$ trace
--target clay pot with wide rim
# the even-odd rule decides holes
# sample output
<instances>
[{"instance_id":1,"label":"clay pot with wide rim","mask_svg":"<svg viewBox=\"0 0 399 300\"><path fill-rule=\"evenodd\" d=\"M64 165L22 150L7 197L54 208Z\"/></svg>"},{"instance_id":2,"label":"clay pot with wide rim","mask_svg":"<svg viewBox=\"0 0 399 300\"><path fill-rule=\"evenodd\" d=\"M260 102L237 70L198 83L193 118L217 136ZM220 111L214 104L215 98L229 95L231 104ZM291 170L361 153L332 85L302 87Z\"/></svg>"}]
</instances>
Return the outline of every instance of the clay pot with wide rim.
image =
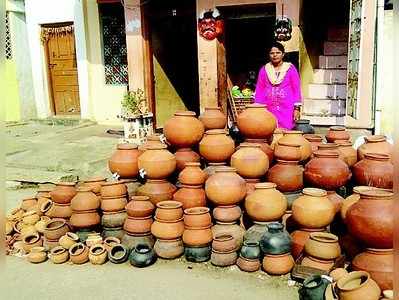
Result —
<instances>
[{"instance_id":1,"label":"clay pot with wide rim","mask_svg":"<svg viewBox=\"0 0 399 300\"><path fill-rule=\"evenodd\" d=\"M183 171L187 163L199 163L201 158L199 154L194 151L190 148L181 148L176 151L174 155L175 155L176 161L176 169L178 172Z\"/></svg>"},{"instance_id":2,"label":"clay pot with wide rim","mask_svg":"<svg viewBox=\"0 0 399 300\"><path fill-rule=\"evenodd\" d=\"M55 264L61 264L69 260L69 251L61 246L57 246L57 247L52 248L49 255L50 260Z\"/></svg>"},{"instance_id":3,"label":"clay pot with wide rim","mask_svg":"<svg viewBox=\"0 0 399 300\"><path fill-rule=\"evenodd\" d=\"M86 263L89 259L89 248L85 245L82 243L76 243L69 249L69 253L70 259L74 264L82 264Z\"/></svg>"},{"instance_id":4,"label":"clay pot with wide rim","mask_svg":"<svg viewBox=\"0 0 399 300\"><path fill-rule=\"evenodd\" d=\"M237 249L237 246L233 236L229 234L222 234L214 237L212 243L212 249L221 252L228 252L233 251Z\"/></svg>"},{"instance_id":5,"label":"clay pot with wide rim","mask_svg":"<svg viewBox=\"0 0 399 300\"><path fill-rule=\"evenodd\" d=\"M127 214L125 210L121 210L121 211L110 212L106 212L104 211L102 216L101 219L101 224L103 227L112 228L124 226L123 225L127 217Z\"/></svg>"},{"instance_id":6,"label":"clay pot with wide rim","mask_svg":"<svg viewBox=\"0 0 399 300\"><path fill-rule=\"evenodd\" d=\"M268 181L267 183L260 183L255 185L255 190L252 194L248 195L245 199L245 208L247 213L253 221L268 222L280 220L287 208L287 201L284 195L276 189L277 185Z\"/></svg>"},{"instance_id":7,"label":"clay pot with wide rim","mask_svg":"<svg viewBox=\"0 0 399 300\"><path fill-rule=\"evenodd\" d=\"M334 299L327 298L325 295L326 291L329 287L330 281L321 275L310 275L304 280L303 284L299 289L298 291L299 295L299 299L304 300L332 300Z\"/></svg>"},{"instance_id":8,"label":"clay pot with wide rim","mask_svg":"<svg viewBox=\"0 0 399 300\"><path fill-rule=\"evenodd\" d=\"M231 155L235 152L234 140L228 135L224 129L215 129L206 131L204 136L199 144L199 151L202 157L206 158L206 161L215 163L220 162L224 162L230 159Z\"/></svg>"},{"instance_id":9,"label":"clay pot with wide rim","mask_svg":"<svg viewBox=\"0 0 399 300\"><path fill-rule=\"evenodd\" d=\"M246 195L246 187L245 180L237 174L235 169L230 167L221 167L216 170L214 175L210 176L207 180L205 184L205 189L207 198L216 205L233 205L238 203L244 199Z\"/></svg>"},{"instance_id":10,"label":"clay pot with wide rim","mask_svg":"<svg viewBox=\"0 0 399 300\"><path fill-rule=\"evenodd\" d=\"M140 153L137 148L137 145L124 143L125 144L118 144L116 149L110 158L108 162L108 166L111 173L117 173L122 178L135 178L138 174L138 157Z\"/></svg>"},{"instance_id":11,"label":"clay pot with wide rim","mask_svg":"<svg viewBox=\"0 0 399 300\"><path fill-rule=\"evenodd\" d=\"M126 232L133 234L145 234L150 232L151 230L151 226L153 222L152 216L147 216L149 217L127 217L124 223L123 228Z\"/></svg>"},{"instance_id":12,"label":"clay pot with wide rim","mask_svg":"<svg viewBox=\"0 0 399 300\"><path fill-rule=\"evenodd\" d=\"M358 239L368 247L382 249L389 249L393 247L394 221L394 208L393 193L386 190L368 190L360 192L360 200L353 204L348 210L346 216L346 222L349 233Z\"/></svg>"},{"instance_id":13,"label":"clay pot with wide rim","mask_svg":"<svg viewBox=\"0 0 399 300\"><path fill-rule=\"evenodd\" d=\"M330 233L320 232L314 232L309 234L309 238L305 244L304 249L307 254L313 257L324 260L330 260L338 258L341 254L341 250L340 246L338 242L338 237Z\"/></svg>"},{"instance_id":14,"label":"clay pot with wide rim","mask_svg":"<svg viewBox=\"0 0 399 300\"><path fill-rule=\"evenodd\" d=\"M29 253L33 247L39 247L43 245L43 241L38 233L31 233L33 234L28 234L23 237L23 248L25 252L25 253Z\"/></svg>"},{"instance_id":15,"label":"clay pot with wide rim","mask_svg":"<svg viewBox=\"0 0 399 300\"><path fill-rule=\"evenodd\" d=\"M159 180L153 180L149 179L144 185L138 188L136 194L140 196L148 196L151 202L155 205L159 202L169 200L173 198L173 194L176 192L177 188L172 184L166 180L163 179Z\"/></svg>"},{"instance_id":16,"label":"clay pot with wide rim","mask_svg":"<svg viewBox=\"0 0 399 300\"><path fill-rule=\"evenodd\" d=\"M162 221L175 221L183 217L183 204L177 201L163 201L156 204L157 208L155 212L155 218Z\"/></svg>"},{"instance_id":17,"label":"clay pot with wide rim","mask_svg":"<svg viewBox=\"0 0 399 300\"><path fill-rule=\"evenodd\" d=\"M353 175L355 182L359 185L364 185L388 189L392 189L393 185L394 171L394 167L390 160L390 156L386 154L368 153L364 153L364 159L355 164L352 169Z\"/></svg>"},{"instance_id":18,"label":"clay pot with wide rim","mask_svg":"<svg viewBox=\"0 0 399 300\"><path fill-rule=\"evenodd\" d=\"M124 246L125 245L120 244L116 244L115 246L114 244L108 253L108 258L112 263L116 264L120 264L126 262L129 256L129 249Z\"/></svg>"},{"instance_id":19,"label":"clay pot with wide rim","mask_svg":"<svg viewBox=\"0 0 399 300\"><path fill-rule=\"evenodd\" d=\"M82 187L90 187L93 193L94 193L97 195L99 195L101 191L101 184L106 182L106 177L99 176L95 176L82 181Z\"/></svg>"},{"instance_id":20,"label":"clay pot with wide rim","mask_svg":"<svg viewBox=\"0 0 399 300\"><path fill-rule=\"evenodd\" d=\"M346 128L342 126L331 126L329 129L329 130L326 135L326 140L331 143L333 143L338 140L340 140L349 141L351 137L348 131L346 131Z\"/></svg>"},{"instance_id":21,"label":"clay pot with wide rim","mask_svg":"<svg viewBox=\"0 0 399 300\"><path fill-rule=\"evenodd\" d=\"M300 161L302 157L301 146L299 143L295 143L288 141L285 142L280 140L276 143L274 154L275 158L279 160L292 161Z\"/></svg>"},{"instance_id":22,"label":"clay pot with wide rim","mask_svg":"<svg viewBox=\"0 0 399 300\"><path fill-rule=\"evenodd\" d=\"M109 237L105 237L103 242L104 246L108 252L109 252L113 245L121 244L121 240L119 238L111 236L107 236Z\"/></svg>"},{"instance_id":23,"label":"clay pot with wide rim","mask_svg":"<svg viewBox=\"0 0 399 300\"><path fill-rule=\"evenodd\" d=\"M92 188L88 187L79 187L76 194L72 199L71 202L71 209L74 211L81 211L94 210L100 207L100 202L99 197L95 195L92 191Z\"/></svg>"},{"instance_id":24,"label":"clay pot with wide rim","mask_svg":"<svg viewBox=\"0 0 399 300\"><path fill-rule=\"evenodd\" d=\"M276 184L279 191L284 192L294 192L303 189L304 185L303 180L303 167L299 165L299 161L289 161L281 160L277 159L277 164L270 168L267 175L267 180Z\"/></svg>"},{"instance_id":25,"label":"clay pot with wide rim","mask_svg":"<svg viewBox=\"0 0 399 300\"><path fill-rule=\"evenodd\" d=\"M291 242L292 244L291 238L287 231L286 231L281 223L275 222L267 224L267 230L263 234L261 238L259 243L261 249L264 254L278 255L290 252L291 248Z\"/></svg>"},{"instance_id":26,"label":"clay pot with wide rim","mask_svg":"<svg viewBox=\"0 0 399 300\"><path fill-rule=\"evenodd\" d=\"M147 148L147 150L139 157L138 161L138 165L139 169L144 169L146 173L147 178L152 179L163 179L169 176L175 171L176 167L176 158L172 153L168 151L166 145L155 145Z\"/></svg>"},{"instance_id":27,"label":"clay pot with wide rim","mask_svg":"<svg viewBox=\"0 0 399 300\"><path fill-rule=\"evenodd\" d=\"M210 259L211 253L211 249L210 245L204 245L206 246L195 247L185 246L184 250L184 254L187 261L192 262L198 263L207 261Z\"/></svg>"},{"instance_id":28,"label":"clay pot with wide rim","mask_svg":"<svg viewBox=\"0 0 399 300\"><path fill-rule=\"evenodd\" d=\"M232 265L236 264L237 259L238 257L237 253L235 250L228 252L222 252L212 249L211 256L211 263L216 266L223 267L231 266Z\"/></svg>"},{"instance_id":29,"label":"clay pot with wide rim","mask_svg":"<svg viewBox=\"0 0 399 300\"><path fill-rule=\"evenodd\" d=\"M255 272L259 270L261 266L259 259L251 259L245 258L240 255L236 263L240 270L247 272Z\"/></svg>"},{"instance_id":30,"label":"clay pot with wide rim","mask_svg":"<svg viewBox=\"0 0 399 300\"><path fill-rule=\"evenodd\" d=\"M351 167L356 164L357 160L357 150L353 148L353 144L351 142L347 141L341 141L339 140L335 142L338 146L338 149L337 149L343 157L348 166Z\"/></svg>"},{"instance_id":31,"label":"clay pot with wide rim","mask_svg":"<svg viewBox=\"0 0 399 300\"><path fill-rule=\"evenodd\" d=\"M242 212L241 208L237 205L228 205L224 206L218 206L213 209L212 213L215 220L226 223L233 222L237 221L241 216Z\"/></svg>"},{"instance_id":32,"label":"clay pot with wide rim","mask_svg":"<svg viewBox=\"0 0 399 300\"><path fill-rule=\"evenodd\" d=\"M127 204L127 200L126 196L119 196L117 197L102 197L101 200L101 210L108 212L114 212L124 210L124 209Z\"/></svg>"},{"instance_id":33,"label":"clay pot with wide rim","mask_svg":"<svg viewBox=\"0 0 399 300\"><path fill-rule=\"evenodd\" d=\"M100 244L96 244L98 245L95 245L90 248L88 257L90 262L95 265L101 265L105 263L107 259L108 254L106 249L104 245Z\"/></svg>"},{"instance_id":34,"label":"clay pot with wide rim","mask_svg":"<svg viewBox=\"0 0 399 300\"><path fill-rule=\"evenodd\" d=\"M294 260L290 253L284 253L286 254L274 255L265 255L262 262L262 266L264 271L271 275L282 275L286 274L290 272L294 266Z\"/></svg>"},{"instance_id":35,"label":"clay pot with wide rim","mask_svg":"<svg viewBox=\"0 0 399 300\"><path fill-rule=\"evenodd\" d=\"M213 236L212 234L211 225L207 225L209 226L199 227L190 227L186 226L184 231L183 234L182 239L185 245L192 246L201 246L206 245L212 242Z\"/></svg>"},{"instance_id":36,"label":"clay pot with wide rim","mask_svg":"<svg viewBox=\"0 0 399 300\"><path fill-rule=\"evenodd\" d=\"M60 238L59 241L60 246L61 246L66 249L68 249L73 245L78 242L79 242L79 236L76 234L72 232L68 232Z\"/></svg>"},{"instance_id":37,"label":"clay pot with wide rim","mask_svg":"<svg viewBox=\"0 0 399 300\"><path fill-rule=\"evenodd\" d=\"M100 216L96 210L87 210L89 211L84 211L74 212L71 217L70 219L70 223L73 227L80 228L88 228L93 227L99 224L100 224L101 220Z\"/></svg>"},{"instance_id":38,"label":"clay pot with wide rim","mask_svg":"<svg viewBox=\"0 0 399 300\"><path fill-rule=\"evenodd\" d=\"M393 151L394 150L394 146L388 142L386 136L382 135L374 135L372 136L368 136L364 137L365 143L359 146L357 150L358 156L358 160L362 160L364 158L364 154L367 153L372 153L385 154L390 156L391 159Z\"/></svg>"},{"instance_id":39,"label":"clay pot with wide rim","mask_svg":"<svg viewBox=\"0 0 399 300\"><path fill-rule=\"evenodd\" d=\"M321 143L322 145L322 137L318 135L314 134L304 134L303 137L310 142L311 146L312 152L314 152L318 150L318 147Z\"/></svg>"},{"instance_id":40,"label":"clay pot with wide rim","mask_svg":"<svg viewBox=\"0 0 399 300\"><path fill-rule=\"evenodd\" d=\"M184 222L185 226L192 227L205 227L211 225L212 223L211 217L209 211L211 210L207 207L195 207L193 208L189 208L184 210Z\"/></svg>"},{"instance_id":41,"label":"clay pot with wide rim","mask_svg":"<svg viewBox=\"0 0 399 300\"><path fill-rule=\"evenodd\" d=\"M137 246L132 249L130 254L129 257L130 264L133 266L141 268L146 267L152 264L156 261L157 257L155 252L153 248L146 244L138 244Z\"/></svg>"},{"instance_id":42,"label":"clay pot with wide rim","mask_svg":"<svg viewBox=\"0 0 399 300\"><path fill-rule=\"evenodd\" d=\"M260 149L260 145L254 144L242 143L239 148L231 157L231 166L235 168L238 174L246 178L259 178L266 174L269 167L269 160L266 154Z\"/></svg>"},{"instance_id":43,"label":"clay pot with wide rim","mask_svg":"<svg viewBox=\"0 0 399 300\"><path fill-rule=\"evenodd\" d=\"M57 240L65 234L70 231L70 230L65 220L61 219L53 219L47 223L45 228L44 235L47 239L53 240Z\"/></svg>"},{"instance_id":44,"label":"clay pot with wide rim","mask_svg":"<svg viewBox=\"0 0 399 300\"><path fill-rule=\"evenodd\" d=\"M200 167L201 164L198 162L189 162L185 164L185 168L181 171L178 177L179 182L182 184L187 185L200 185L204 184L208 176L207 175Z\"/></svg>"},{"instance_id":45,"label":"clay pot with wide rim","mask_svg":"<svg viewBox=\"0 0 399 300\"><path fill-rule=\"evenodd\" d=\"M196 118L195 112L189 111L177 111L172 118L166 121L164 125L163 132L166 137L167 141L177 148L185 148L190 147L198 143L201 139L204 133L204 126L202 122Z\"/></svg>"},{"instance_id":46,"label":"clay pot with wide rim","mask_svg":"<svg viewBox=\"0 0 399 300\"><path fill-rule=\"evenodd\" d=\"M309 267L324 271L328 273L329 272L330 272L334 265L334 260L322 260L309 255L305 255L307 256L304 256L301 262L301 266Z\"/></svg>"},{"instance_id":47,"label":"clay pot with wide rim","mask_svg":"<svg viewBox=\"0 0 399 300\"><path fill-rule=\"evenodd\" d=\"M246 138L261 139L266 139L272 136L277 124L276 119L273 114L266 109L266 105L258 104L248 104L245 110L240 113L237 118L237 124L240 131Z\"/></svg>"},{"instance_id":48,"label":"clay pot with wide rim","mask_svg":"<svg viewBox=\"0 0 399 300\"><path fill-rule=\"evenodd\" d=\"M262 151L267 155L269 160L269 163L270 165L274 158L274 151L268 143L268 140L266 139L245 139L245 141L244 142L248 144L259 144ZM239 149L240 145L238 148Z\"/></svg>"},{"instance_id":49,"label":"clay pot with wide rim","mask_svg":"<svg viewBox=\"0 0 399 300\"><path fill-rule=\"evenodd\" d=\"M286 143L293 144L298 144L302 146L300 146L301 156L300 161L306 161L310 156L312 152L312 150L310 142L303 137L303 132L299 131L291 130L292 131L287 131L285 132L283 137L279 140L279 143L284 144L288 144ZM299 160L297 159L292 159L295 160Z\"/></svg>"},{"instance_id":50,"label":"clay pot with wide rim","mask_svg":"<svg viewBox=\"0 0 399 300\"><path fill-rule=\"evenodd\" d=\"M47 258L47 254L44 247L39 246L37 247L33 247L30 252L27 256L27 260L32 263L40 263L44 262Z\"/></svg>"},{"instance_id":51,"label":"clay pot with wide rim","mask_svg":"<svg viewBox=\"0 0 399 300\"><path fill-rule=\"evenodd\" d=\"M247 240L246 239L243 243L243 245L240 250L240 256L247 259L259 259L261 256L261 250L258 242Z\"/></svg>"},{"instance_id":52,"label":"clay pot with wide rim","mask_svg":"<svg viewBox=\"0 0 399 300\"><path fill-rule=\"evenodd\" d=\"M205 191L202 187L202 185L198 185L194 186L190 185L182 185L173 196L173 200L176 201L181 202L183 205L183 209L185 209L195 207L201 207L206 206L206 196Z\"/></svg>"},{"instance_id":53,"label":"clay pot with wide rim","mask_svg":"<svg viewBox=\"0 0 399 300\"><path fill-rule=\"evenodd\" d=\"M336 190L340 187L345 185L351 177L351 173L349 168L347 164L343 161L339 159L339 153L336 151L321 152L317 151L314 153L315 157L310 160L305 166L304 173L304 177L305 181L312 186L319 187L328 190Z\"/></svg>"},{"instance_id":54,"label":"clay pot with wide rim","mask_svg":"<svg viewBox=\"0 0 399 300\"><path fill-rule=\"evenodd\" d=\"M34 207L37 203L37 198L33 197L32 198L28 198L22 199L21 207L24 211L28 211L30 208Z\"/></svg>"},{"instance_id":55,"label":"clay pot with wide rim","mask_svg":"<svg viewBox=\"0 0 399 300\"><path fill-rule=\"evenodd\" d=\"M184 252L184 245L181 238L176 238L178 239L168 240L157 239L154 246L154 250L157 255L158 256L165 259L174 259L180 257Z\"/></svg>"},{"instance_id":56,"label":"clay pot with wide rim","mask_svg":"<svg viewBox=\"0 0 399 300\"><path fill-rule=\"evenodd\" d=\"M227 121L227 118L220 107L205 107L204 112L199 116L199 120L203 123L205 130L216 129L224 129L226 125Z\"/></svg>"},{"instance_id":57,"label":"clay pot with wide rim","mask_svg":"<svg viewBox=\"0 0 399 300\"><path fill-rule=\"evenodd\" d=\"M239 225L234 222L226 223L221 222L217 221L216 223L212 228L213 237L215 237L219 235L226 234L232 235L236 243L237 247L237 249L241 247L243 242L245 231L245 229Z\"/></svg>"},{"instance_id":58,"label":"clay pot with wide rim","mask_svg":"<svg viewBox=\"0 0 399 300\"><path fill-rule=\"evenodd\" d=\"M366 186L355 186L353 189L353 194L345 198L342 204L340 211L341 218L345 223L346 217L346 215L349 208L360 199L360 192L365 191L372 189L376 189L377 188Z\"/></svg>"},{"instance_id":59,"label":"clay pot with wide rim","mask_svg":"<svg viewBox=\"0 0 399 300\"><path fill-rule=\"evenodd\" d=\"M125 207L127 214L131 217L144 217L151 216L155 210L155 208L154 204L150 201L150 197L146 196L132 196L130 201Z\"/></svg>"},{"instance_id":60,"label":"clay pot with wide rim","mask_svg":"<svg viewBox=\"0 0 399 300\"><path fill-rule=\"evenodd\" d=\"M354 271L343 277L339 280L337 282L338 295L340 300L355 300L359 299L366 300L378 300L380 297L381 291L376 282L372 280L370 276L367 272L361 271Z\"/></svg>"},{"instance_id":61,"label":"clay pot with wide rim","mask_svg":"<svg viewBox=\"0 0 399 300\"><path fill-rule=\"evenodd\" d=\"M168 221L160 220L156 218L155 219L155 220L151 226L151 232L156 238L168 240L176 239L182 237L183 233L185 230L183 219L183 218L177 219L179 220Z\"/></svg>"},{"instance_id":62,"label":"clay pot with wide rim","mask_svg":"<svg viewBox=\"0 0 399 300\"><path fill-rule=\"evenodd\" d=\"M303 195L296 199L292 206L293 217L296 222L300 225L305 228L313 229L317 229L323 228L330 224L334 218L335 214L335 210L334 206L328 198L327 196L327 192L323 190L314 188L304 188L303 191Z\"/></svg>"},{"instance_id":63,"label":"clay pot with wide rim","mask_svg":"<svg viewBox=\"0 0 399 300\"><path fill-rule=\"evenodd\" d=\"M75 182L60 182L56 183L56 186L50 193L52 201L61 204L69 204L74 196L76 195Z\"/></svg>"},{"instance_id":64,"label":"clay pot with wide rim","mask_svg":"<svg viewBox=\"0 0 399 300\"><path fill-rule=\"evenodd\" d=\"M116 197L123 196L127 194L127 188L125 182L121 180L119 181L114 181L106 182L101 184L101 197Z\"/></svg>"}]
</instances>

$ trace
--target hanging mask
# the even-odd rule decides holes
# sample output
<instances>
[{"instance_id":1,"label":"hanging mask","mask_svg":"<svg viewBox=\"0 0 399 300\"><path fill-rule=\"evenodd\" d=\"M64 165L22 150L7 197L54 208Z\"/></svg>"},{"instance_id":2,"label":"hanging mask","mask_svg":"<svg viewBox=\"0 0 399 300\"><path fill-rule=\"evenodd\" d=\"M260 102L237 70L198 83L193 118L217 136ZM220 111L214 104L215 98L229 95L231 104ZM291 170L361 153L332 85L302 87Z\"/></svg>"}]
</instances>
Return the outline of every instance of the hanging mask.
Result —
<instances>
[{"instance_id":1,"label":"hanging mask","mask_svg":"<svg viewBox=\"0 0 399 300\"><path fill-rule=\"evenodd\" d=\"M279 41L287 41L291 39L292 33L292 22L289 18L285 17L280 17L276 19L274 35L276 40Z\"/></svg>"},{"instance_id":2,"label":"hanging mask","mask_svg":"<svg viewBox=\"0 0 399 300\"><path fill-rule=\"evenodd\" d=\"M224 30L224 23L220 16L220 15L217 9L213 11L202 12L198 21L198 28L200 36L207 40L212 40L222 35Z\"/></svg>"}]
</instances>

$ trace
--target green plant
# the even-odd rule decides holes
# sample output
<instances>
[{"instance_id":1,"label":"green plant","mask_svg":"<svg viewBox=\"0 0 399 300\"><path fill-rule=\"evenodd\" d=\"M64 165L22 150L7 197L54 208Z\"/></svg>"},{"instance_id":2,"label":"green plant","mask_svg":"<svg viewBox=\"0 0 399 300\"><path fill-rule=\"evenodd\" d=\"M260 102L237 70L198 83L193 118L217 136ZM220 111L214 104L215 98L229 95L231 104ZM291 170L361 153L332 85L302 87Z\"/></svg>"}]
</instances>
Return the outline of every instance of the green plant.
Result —
<instances>
[{"instance_id":1,"label":"green plant","mask_svg":"<svg viewBox=\"0 0 399 300\"><path fill-rule=\"evenodd\" d=\"M121 102L123 115L130 116L136 116L145 113L147 108L146 105L146 100L144 91L138 88L137 90L129 91L126 92Z\"/></svg>"}]
</instances>

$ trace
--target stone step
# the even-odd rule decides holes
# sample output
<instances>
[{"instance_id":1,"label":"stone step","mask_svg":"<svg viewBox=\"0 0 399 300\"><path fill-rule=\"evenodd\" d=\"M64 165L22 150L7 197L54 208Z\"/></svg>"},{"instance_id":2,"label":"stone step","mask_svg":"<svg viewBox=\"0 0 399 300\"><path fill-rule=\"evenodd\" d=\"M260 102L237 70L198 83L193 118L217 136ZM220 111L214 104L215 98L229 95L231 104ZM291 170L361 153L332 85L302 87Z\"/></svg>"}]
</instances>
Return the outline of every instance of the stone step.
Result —
<instances>
[{"instance_id":1,"label":"stone step","mask_svg":"<svg viewBox=\"0 0 399 300\"><path fill-rule=\"evenodd\" d=\"M313 83L322 84L346 84L347 82L347 70L345 69L315 69L314 72Z\"/></svg>"},{"instance_id":2,"label":"stone step","mask_svg":"<svg viewBox=\"0 0 399 300\"><path fill-rule=\"evenodd\" d=\"M314 99L308 98L304 100L304 105L303 109L304 113L312 115L328 115L341 116L345 115L346 111L346 99L336 99L332 100L328 99Z\"/></svg>"},{"instance_id":3,"label":"stone step","mask_svg":"<svg viewBox=\"0 0 399 300\"><path fill-rule=\"evenodd\" d=\"M318 99L327 99L331 100L336 99L346 99L346 85L328 84L309 84L309 98Z\"/></svg>"},{"instance_id":4,"label":"stone step","mask_svg":"<svg viewBox=\"0 0 399 300\"><path fill-rule=\"evenodd\" d=\"M349 29L348 27L344 28L329 28L328 31L328 35L327 40L330 41L339 41L346 42L348 41Z\"/></svg>"},{"instance_id":5,"label":"stone step","mask_svg":"<svg viewBox=\"0 0 399 300\"><path fill-rule=\"evenodd\" d=\"M322 69L347 69L347 67L348 59L346 55L338 56L327 56L321 55L323 56L319 56L319 68Z\"/></svg>"},{"instance_id":6,"label":"stone step","mask_svg":"<svg viewBox=\"0 0 399 300\"><path fill-rule=\"evenodd\" d=\"M324 55L346 55L348 51L348 43L346 42L335 42L325 41L324 44L324 52L323 50Z\"/></svg>"},{"instance_id":7,"label":"stone step","mask_svg":"<svg viewBox=\"0 0 399 300\"><path fill-rule=\"evenodd\" d=\"M342 127L345 123L345 117L343 116L326 116L310 115L304 114L303 113L302 118L310 120L310 124L314 125L327 126L341 125Z\"/></svg>"}]
</instances>

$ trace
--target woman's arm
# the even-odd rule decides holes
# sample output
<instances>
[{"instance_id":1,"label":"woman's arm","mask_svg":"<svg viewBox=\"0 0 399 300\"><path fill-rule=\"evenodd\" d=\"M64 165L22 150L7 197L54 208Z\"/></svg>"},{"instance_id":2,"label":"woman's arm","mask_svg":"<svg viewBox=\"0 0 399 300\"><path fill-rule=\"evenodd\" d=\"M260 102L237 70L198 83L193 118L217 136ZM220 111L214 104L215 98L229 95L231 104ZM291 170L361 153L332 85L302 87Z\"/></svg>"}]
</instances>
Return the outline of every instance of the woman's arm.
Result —
<instances>
[{"instance_id":1,"label":"woman's arm","mask_svg":"<svg viewBox=\"0 0 399 300\"><path fill-rule=\"evenodd\" d=\"M266 77L264 65L260 70L258 74L257 82L255 92L255 102L258 103L263 103L265 102L266 88Z\"/></svg>"}]
</instances>

